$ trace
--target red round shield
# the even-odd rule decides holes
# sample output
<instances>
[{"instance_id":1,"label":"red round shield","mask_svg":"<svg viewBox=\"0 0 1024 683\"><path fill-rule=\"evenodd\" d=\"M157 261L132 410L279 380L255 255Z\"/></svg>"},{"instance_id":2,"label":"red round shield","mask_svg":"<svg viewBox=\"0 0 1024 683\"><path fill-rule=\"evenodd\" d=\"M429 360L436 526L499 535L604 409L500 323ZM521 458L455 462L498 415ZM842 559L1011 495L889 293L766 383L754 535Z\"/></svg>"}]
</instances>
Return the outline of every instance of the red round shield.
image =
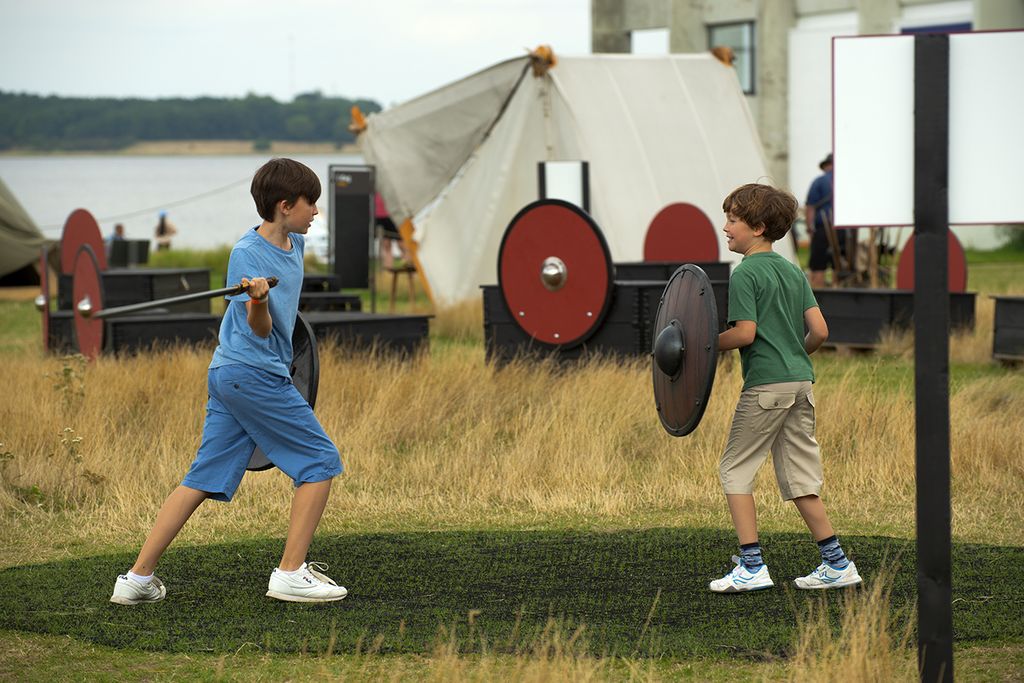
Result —
<instances>
[{"instance_id":1,"label":"red round shield","mask_svg":"<svg viewBox=\"0 0 1024 683\"><path fill-rule=\"evenodd\" d=\"M76 209L69 216L65 222L61 239L61 250L60 255L61 271L64 275L73 273L76 266L77 254L81 245L86 244L91 246L98 265L101 271L106 270L107 266L105 247L98 224L90 212L84 209Z\"/></svg>"},{"instance_id":2,"label":"red round shield","mask_svg":"<svg viewBox=\"0 0 1024 683\"><path fill-rule=\"evenodd\" d=\"M653 219L647 231L644 243L644 261L714 262L719 260L719 241L714 227L711 221L702 210L690 203L673 203L663 208Z\"/></svg>"},{"instance_id":3,"label":"red round shield","mask_svg":"<svg viewBox=\"0 0 1024 683\"><path fill-rule=\"evenodd\" d=\"M688 263L674 272L666 286L659 304L652 333L652 379L656 407L661 423L668 433L674 436L684 436L696 429L705 411L713 384L717 362L718 336L718 313L712 285L703 270Z\"/></svg>"},{"instance_id":4,"label":"red round shield","mask_svg":"<svg viewBox=\"0 0 1024 683\"><path fill-rule=\"evenodd\" d=\"M948 292L966 292L967 280L967 269L964 249L955 234L950 230L948 234ZM914 251L914 238L912 234L901 251L897 269L897 288L904 290L914 290L914 264L915 260Z\"/></svg>"},{"instance_id":5,"label":"red round shield","mask_svg":"<svg viewBox=\"0 0 1024 683\"><path fill-rule=\"evenodd\" d=\"M100 265L90 244L81 244L74 262L73 277L73 298L74 328L77 347L82 354L91 360L95 359L103 349L105 324L103 320L86 315L102 310L104 299Z\"/></svg>"},{"instance_id":6,"label":"red round shield","mask_svg":"<svg viewBox=\"0 0 1024 683\"><path fill-rule=\"evenodd\" d=\"M561 200L545 199L527 205L514 217L504 233L498 257L499 286L510 314L522 330L538 342L559 348L567 348L584 342L598 327L606 314L613 284L613 268L609 250L600 229L590 216L574 205Z\"/></svg>"}]
</instances>

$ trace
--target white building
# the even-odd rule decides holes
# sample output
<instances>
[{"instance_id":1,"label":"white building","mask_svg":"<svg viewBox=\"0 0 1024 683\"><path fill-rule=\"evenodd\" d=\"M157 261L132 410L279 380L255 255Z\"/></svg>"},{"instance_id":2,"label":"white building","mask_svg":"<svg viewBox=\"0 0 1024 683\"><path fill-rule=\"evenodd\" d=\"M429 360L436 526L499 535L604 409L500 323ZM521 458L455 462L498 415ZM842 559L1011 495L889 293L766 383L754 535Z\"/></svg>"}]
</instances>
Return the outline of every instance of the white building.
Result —
<instances>
[{"instance_id":1,"label":"white building","mask_svg":"<svg viewBox=\"0 0 1024 683\"><path fill-rule=\"evenodd\" d=\"M720 45L733 48L739 77L758 128L773 181L792 190L802 200L813 178L818 174L818 163L831 149L832 94L831 43L834 36L893 34L932 31L999 30L1024 28L1024 0L959 0L940 2L924 0L591 0L592 22L592 52L701 52ZM964 245L990 249L999 243L998 233L990 228L975 227L956 230Z\"/></svg>"}]
</instances>

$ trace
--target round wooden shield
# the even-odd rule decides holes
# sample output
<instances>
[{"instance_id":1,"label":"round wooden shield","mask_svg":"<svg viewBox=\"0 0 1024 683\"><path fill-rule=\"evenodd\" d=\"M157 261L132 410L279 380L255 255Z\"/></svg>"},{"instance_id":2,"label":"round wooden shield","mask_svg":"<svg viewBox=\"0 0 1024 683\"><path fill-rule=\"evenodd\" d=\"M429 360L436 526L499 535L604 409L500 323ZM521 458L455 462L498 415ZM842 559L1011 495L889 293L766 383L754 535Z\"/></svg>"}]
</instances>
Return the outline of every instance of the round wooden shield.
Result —
<instances>
[{"instance_id":1,"label":"round wooden shield","mask_svg":"<svg viewBox=\"0 0 1024 683\"><path fill-rule=\"evenodd\" d=\"M575 205L560 200L544 199L527 205L511 221L503 236L498 259L499 286L509 312L520 328L538 342L556 348L568 348L584 342L600 325L608 309L614 278L610 252L599 228L590 216Z\"/></svg>"},{"instance_id":2,"label":"round wooden shield","mask_svg":"<svg viewBox=\"0 0 1024 683\"><path fill-rule=\"evenodd\" d=\"M311 407L315 407L318 390L319 378L319 363L316 340L312 329L308 322L299 314L293 331L292 342L293 357L291 367L292 380L299 392L306 400ZM246 468L251 471L260 471L273 468L273 464L262 451L256 447Z\"/></svg>"},{"instance_id":3,"label":"round wooden shield","mask_svg":"<svg viewBox=\"0 0 1024 683\"><path fill-rule=\"evenodd\" d=\"M967 280L967 268L964 250L956 235L950 230L948 234L948 292L966 292ZM914 290L915 271L914 238L912 234L901 251L897 269L897 288L904 290Z\"/></svg>"},{"instance_id":4,"label":"round wooden shield","mask_svg":"<svg viewBox=\"0 0 1024 683\"><path fill-rule=\"evenodd\" d=\"M69 216L65 222L61 239L60 253L61 273L66 274L73 274L79 249L84 244L88 244L92 249L100 270L107 270L107 265L105 245L97 222L90 212L84 209L76 209Z\"/></svg>"},{"instance_id":5,"label":"round wooden shield","mask_svg":"<svg viewBox=\"0 0 1024 683\"><path fill-rule=\"evenodd\" d=\"M96 359L104 347L105 322L101 319L86 316L82 312L86 310L96 312L103 309L104 297L100 265L91 244L81 244L74 260L72 284L73 294L72 302L74 319L75 344L81 353L90 360Z\"/></svg>"},{"instance_id":6,"label":"round wooden shield","mask_svg":"<svg viewBox=\"0 0 1024 683\"><path fill-rule=\"evenodd\" d=\"M706 262L719 261L719 242L714 225L705 213L693 204L682 202L670 204L662 209L652 220L645 237L643 252L645 261Z\"/></svg>"},{"instance_id":7,"label":"round wooden shield","mask_svg":"<svg viewBox=\"0 0 1024 683\"><path fill-rule=\"evenodd\" d=\"M702 269L690 263L676 270L668 282L662 295L653 328L652 369L653 387L656 407L661 423L668 433L674 436L684 436L696 429L703 415L712 389L716 367L718 346L718 318L716 302L710 281Z\"/></svg>"}]
</instances>

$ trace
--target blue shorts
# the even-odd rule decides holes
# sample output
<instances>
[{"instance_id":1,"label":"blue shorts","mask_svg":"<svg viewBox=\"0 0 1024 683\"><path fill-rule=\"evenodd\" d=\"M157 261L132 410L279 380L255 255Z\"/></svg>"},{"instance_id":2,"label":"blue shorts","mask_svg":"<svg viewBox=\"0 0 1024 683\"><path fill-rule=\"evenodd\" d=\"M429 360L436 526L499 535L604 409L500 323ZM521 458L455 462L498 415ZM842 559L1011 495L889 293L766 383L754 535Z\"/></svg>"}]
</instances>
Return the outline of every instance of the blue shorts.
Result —
<instances>
[{"instance_id":1,"label":"blue shorts","mask_svg":"<svg viewBox=\"0 0 1024 683\"><path fill-rule=\"evenodd\" d=\"M309 406L290 379L242 364L232 364L209 369L208 375L208 402L201 446L182 484L210 494L212 499L230 501L244 474L254 450L257 445L272 463L291 478L297 485L326 480L342 473L339 451L326 434Z\"/></svg>"}]
</instances>

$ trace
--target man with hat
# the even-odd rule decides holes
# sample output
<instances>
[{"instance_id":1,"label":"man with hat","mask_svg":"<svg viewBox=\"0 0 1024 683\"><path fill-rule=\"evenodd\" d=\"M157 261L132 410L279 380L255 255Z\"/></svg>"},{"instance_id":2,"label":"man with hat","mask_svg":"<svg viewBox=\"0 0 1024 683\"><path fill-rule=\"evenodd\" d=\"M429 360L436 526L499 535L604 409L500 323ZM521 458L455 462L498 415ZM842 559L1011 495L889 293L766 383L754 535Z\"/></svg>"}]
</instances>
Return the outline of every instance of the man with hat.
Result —
<instances>
[{"instance_id":1,"label":"man with hat","mask_svg":"<svg viewBox=\"0 0 1024 683\"><path fill-rule=\"evenodd\" d=\"M810 283L813 289L825 287L825 271L831 262L832 256L830 245L829 234L832 230L833 204L833 156L830 152L819 164L819 168L824 172L811 183L805 204L805 219L810 238ZM845 234L840 242L840 251L845 253Z\"/></svg>"}]
</instances>

